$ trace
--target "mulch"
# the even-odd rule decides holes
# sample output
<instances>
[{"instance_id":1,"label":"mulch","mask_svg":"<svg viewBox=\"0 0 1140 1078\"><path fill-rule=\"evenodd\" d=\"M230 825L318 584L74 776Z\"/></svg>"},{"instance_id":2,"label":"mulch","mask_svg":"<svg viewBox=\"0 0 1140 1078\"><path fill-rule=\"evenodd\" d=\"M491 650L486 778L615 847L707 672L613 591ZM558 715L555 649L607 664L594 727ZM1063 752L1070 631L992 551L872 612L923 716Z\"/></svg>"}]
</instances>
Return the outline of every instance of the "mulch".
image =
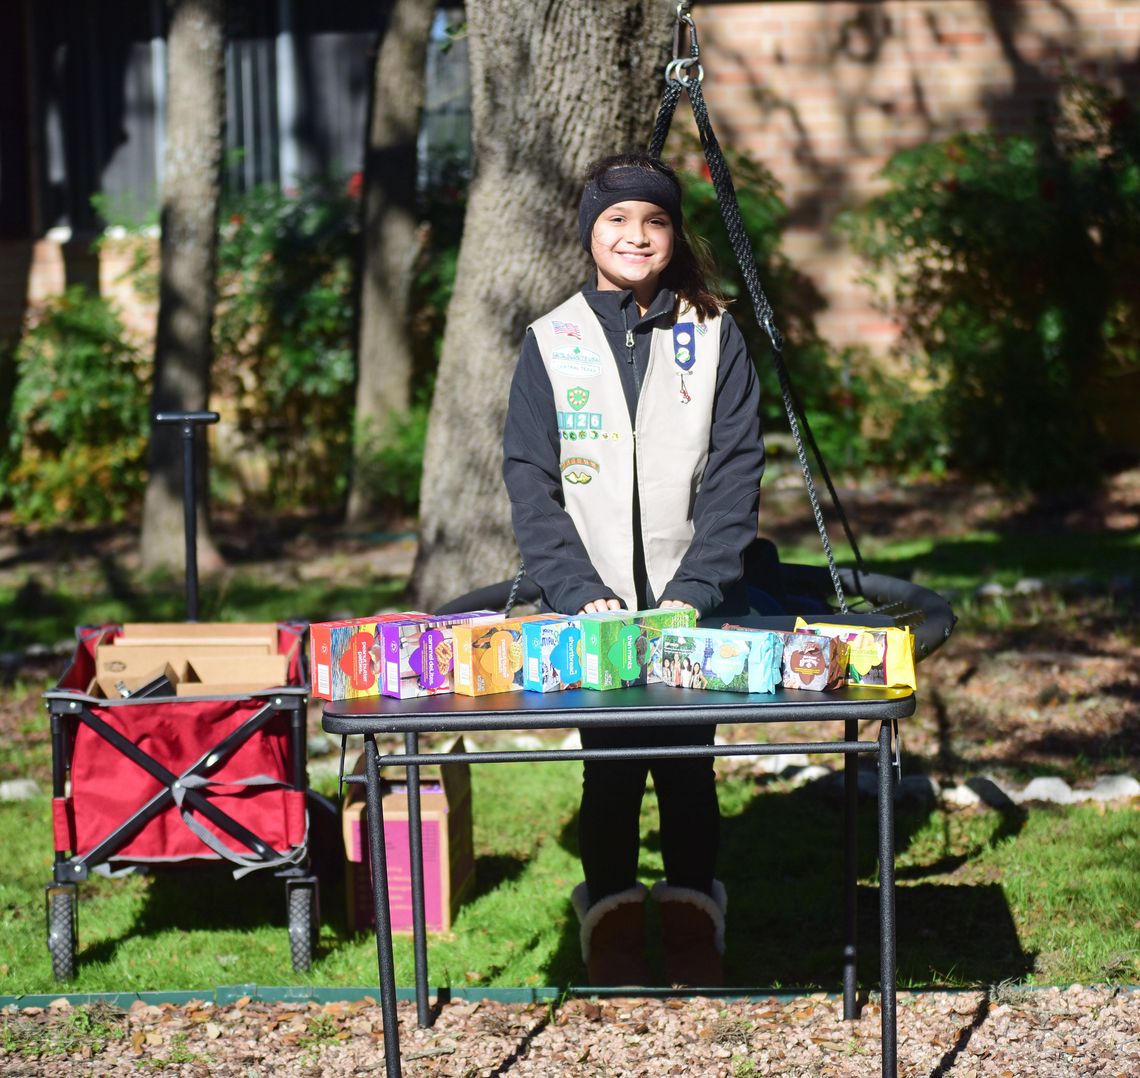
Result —
<instances>
[{"instance_id":1,"label":"mulch","mask_svg":"<svg viewBox=\"0 0 1140 1078\"><path fill-rule=\"evenodd\" d=\"M657 1076L831 1078L880 1074L880 1006L869 1001L857 1022L843 1022L839 998L820 993L793 999L724 1000L704 997L571 999L558 1006L456 1000L441 1007L433 1027L417 1029L413 1003L400 1004L402 1072L409 1077L486 1078L502 1075L638 1078ZM135 1005L125 1014L99 1005L74 1009L63 999L49 1006L0 1014L0 1075L45 1078L149 1073L224 1078L333 1078L385 1074L381 1012L374 1001L295 1004L242 999L231 1004ZM1140 989L1109 986L1033 989L1000 985L987 991L900 993L898 1001L898 1073L905 1078L1131 1078L1140 1072Z\"/></svg>"}]
</instances>

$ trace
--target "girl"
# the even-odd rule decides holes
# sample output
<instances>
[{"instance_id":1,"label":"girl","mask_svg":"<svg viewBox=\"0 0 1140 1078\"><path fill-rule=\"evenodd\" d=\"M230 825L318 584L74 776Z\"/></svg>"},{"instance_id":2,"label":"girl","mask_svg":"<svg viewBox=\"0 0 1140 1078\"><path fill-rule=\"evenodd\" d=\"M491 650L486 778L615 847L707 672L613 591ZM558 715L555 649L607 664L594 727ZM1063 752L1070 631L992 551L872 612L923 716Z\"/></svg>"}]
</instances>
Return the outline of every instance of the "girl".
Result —
<instances>
[{"instance_id":1,"label":"girl","mask_svg":"<svg viewBox=\"0 0 1140 1078\"><path fill-rule=\"evenodd\" d=\"M692 606L701 618L743 615L749 610L740 581L742 551L756 535L759 481L763 468L756 375L741 334L708 283L707 272L682 227L681 191L674 170L646 154L624 154L600 160L589 168L577 216L580 241L594 261L594 272L580 291L529 327L512 384L504 435L504 477L510 498L515 535L529 575L541 588L545 607L568 615L612 609ZM640 807L649 773L653 776L660 812L665 880L657 884L668 982L709 987L721 983L725 895L714 875L719 829L715 775L709 758L585 762L578 839L585 879L572 896L581 924L582 949L591 985L649 984L644 955L645 887L637 881ZM714 725L652 728L582 728L586 748L713 744Z\"/></svg>"}]
</instances>

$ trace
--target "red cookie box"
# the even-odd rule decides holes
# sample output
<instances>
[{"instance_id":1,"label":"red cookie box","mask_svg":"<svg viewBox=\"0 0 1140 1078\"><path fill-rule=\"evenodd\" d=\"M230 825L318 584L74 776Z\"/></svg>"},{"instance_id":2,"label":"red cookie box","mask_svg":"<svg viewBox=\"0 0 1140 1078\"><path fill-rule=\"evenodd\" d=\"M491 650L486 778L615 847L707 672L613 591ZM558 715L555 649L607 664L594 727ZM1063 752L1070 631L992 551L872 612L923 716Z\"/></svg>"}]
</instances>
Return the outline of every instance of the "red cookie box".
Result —
<instances>
[{"instance_id":1,"label":"red cookie box","mask_svg":"<svg viewBox=\"0 0 1140 1078\"><path fill-rule=\"evenodd\" d=\"M319 699L338 700L380 695L381 654L378 644L379 627L387 622L429 617L420 611L403 611L356 619L342 619L310 625L311 697Z\"/></svg>"}]
</instances>

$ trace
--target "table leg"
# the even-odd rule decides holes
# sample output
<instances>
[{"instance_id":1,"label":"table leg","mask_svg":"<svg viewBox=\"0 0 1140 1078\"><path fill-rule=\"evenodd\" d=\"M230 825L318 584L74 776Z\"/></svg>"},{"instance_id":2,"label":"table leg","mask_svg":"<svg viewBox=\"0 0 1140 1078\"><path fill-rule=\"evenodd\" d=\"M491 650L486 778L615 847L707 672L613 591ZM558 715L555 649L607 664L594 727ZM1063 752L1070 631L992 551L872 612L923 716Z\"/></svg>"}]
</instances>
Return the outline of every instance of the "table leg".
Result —
<instances>
[{"instance_id":1,"label":"table leg","mask_svg":"<svg viewBox=\"0 0 1140 1078\"><path fill-rule=\"evenodd\" d=\"M372 734L364 734L365 754L366 798L368 817L368 834L373 893L386 1071L387 1078L401 1078L399 1036L389 903L386 850L377 747Z\"/></svg>"},{"instance_id":2,"label":"table leg","mask_svg":"<svg viewBox=\"0 0 1140 1078\"><path fill-rule=\"evenodd\" d=\"M418 764L406 767L408 790L410 871L411 879L414 960L417 1019L419 1027L428 1027L431 1023L428 996L428 985L421 807ZM410 755L418 754L418 733L405 732L405 752Z\"/></svg>"},{"instance_id":3,"label":"table leg","mask_svg":"<svg viewBox=\"0 0 1140 1078\"><path fill-rule=\"evenodd\" d=\"M882 1078L897 1078L896 957L894 803L894 772L892 754L891 724L888 720L880 723L878 765L880 913Z\"/></svg>"},{"instance_id":4,"label":"table leg","mask_svg":"<svg viewBox=\"0 0 1140 1078\"><path fill-rule=\"evenodd\" d=\"M844 869L843 892L843 1014L845 1021L858 1019L856 966L857 954L857 877L858 755L848 752L844 758ZM858 740L858 720L845 720L844 741Z\"/></svg>"}]
</instances>

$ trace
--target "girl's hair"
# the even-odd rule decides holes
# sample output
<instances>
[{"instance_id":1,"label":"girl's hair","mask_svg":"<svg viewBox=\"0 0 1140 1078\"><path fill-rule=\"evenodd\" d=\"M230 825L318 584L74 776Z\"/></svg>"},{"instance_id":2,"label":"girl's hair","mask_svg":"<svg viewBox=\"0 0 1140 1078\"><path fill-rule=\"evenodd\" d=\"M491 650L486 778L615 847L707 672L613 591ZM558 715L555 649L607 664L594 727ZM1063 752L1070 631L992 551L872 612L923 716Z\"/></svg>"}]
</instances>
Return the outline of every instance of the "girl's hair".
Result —
<instances>
[{"instance_id":1,"label":"girl's hair","mask_svg":"<svg viewBox=\"0 0 1140 1078\"><path fill-rule=\"evenodd\" d=\"M726 307L729 301L709 283L716 275L710 250L704 240L689 233L683 226L680 231L675 231L673 255L661 278L662 285L671 289L694 309L702 320L713 317ZM667 177L680 191L681 185L674 169L663 161L644 152L626 152L595 160L588 168L583 182L598 181L608 170L616 168L641 168L659 173Z\"/></svg>"}]
</instances>

